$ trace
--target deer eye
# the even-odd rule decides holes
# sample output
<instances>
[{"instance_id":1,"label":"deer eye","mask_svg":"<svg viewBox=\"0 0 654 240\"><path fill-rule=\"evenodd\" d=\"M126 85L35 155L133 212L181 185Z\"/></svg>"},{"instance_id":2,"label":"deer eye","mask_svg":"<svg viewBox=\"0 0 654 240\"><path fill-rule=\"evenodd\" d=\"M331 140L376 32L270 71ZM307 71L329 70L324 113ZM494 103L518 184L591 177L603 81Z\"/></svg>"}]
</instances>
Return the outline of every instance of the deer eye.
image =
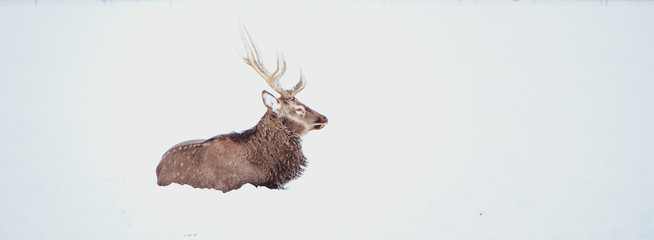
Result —
<instances>
[{"instance_id":1,"label":"deer eye","mask_svg":"<svg viewBox=\"0 0 654 240\"><path fill-rule=\"evenodd\" d=\"M305 110L302 108L297 108L295 109L296 113L296 114L301 115L303 115Z\"/></svg>"}]
</instances>

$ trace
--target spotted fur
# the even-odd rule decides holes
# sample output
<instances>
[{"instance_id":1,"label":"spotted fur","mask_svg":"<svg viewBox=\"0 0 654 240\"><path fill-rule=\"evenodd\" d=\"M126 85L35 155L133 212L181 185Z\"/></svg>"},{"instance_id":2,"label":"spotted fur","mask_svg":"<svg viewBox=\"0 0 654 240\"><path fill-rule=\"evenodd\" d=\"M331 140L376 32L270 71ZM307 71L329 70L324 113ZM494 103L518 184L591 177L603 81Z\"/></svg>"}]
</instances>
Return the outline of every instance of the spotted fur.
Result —
<instances>
[{"instance_id":1,"label":"spotted fur","mask_svg":"<svg viewBox=\"0 0 654 240\"><path fill-rule=\"evenodd\" d=\"M192 140L175 145L163 155L162 159L156 169L158 185L165 186L172 183L185 184L198 188L211 188L225 192L239 188L243 185L249 183L256 186L263 186L274 189L280 189L288 182L300 176L307 164L306 159L302 152L300 134L290 131L292 121L268 111L255 127L240 133L233 133L217 136L204 140Z\"/></svg>"}]
</instances>

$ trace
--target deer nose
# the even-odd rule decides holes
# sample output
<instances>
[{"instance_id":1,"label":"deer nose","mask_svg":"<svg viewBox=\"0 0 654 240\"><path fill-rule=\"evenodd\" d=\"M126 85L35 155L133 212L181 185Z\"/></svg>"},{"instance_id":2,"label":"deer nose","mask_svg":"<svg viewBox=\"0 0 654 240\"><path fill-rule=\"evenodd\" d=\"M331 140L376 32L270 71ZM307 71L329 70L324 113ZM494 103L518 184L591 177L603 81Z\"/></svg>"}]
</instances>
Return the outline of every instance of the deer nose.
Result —
<instances>
[{"instance_id":1,"label":"deer nose","mask_svg":"<svg viewBox=\"0 0 654 240\"><path fill-rule=\"evenodd\" d=\"M324 116L320 116L316 121L314 125L313 124L313 129L316 130L322 129L327 123L327 118Z\"/></svg>"},{"instance_id":2,"label":"deer nose","mask_svg":"<svg viewBox=\"0 0 654 240\"><path fill-rule=\"evenodd\" d=\"M327 117L323 116L320 116L318 120L315 122L318 123L326 124L328 121Z\"/></svg>"}]
</instances>

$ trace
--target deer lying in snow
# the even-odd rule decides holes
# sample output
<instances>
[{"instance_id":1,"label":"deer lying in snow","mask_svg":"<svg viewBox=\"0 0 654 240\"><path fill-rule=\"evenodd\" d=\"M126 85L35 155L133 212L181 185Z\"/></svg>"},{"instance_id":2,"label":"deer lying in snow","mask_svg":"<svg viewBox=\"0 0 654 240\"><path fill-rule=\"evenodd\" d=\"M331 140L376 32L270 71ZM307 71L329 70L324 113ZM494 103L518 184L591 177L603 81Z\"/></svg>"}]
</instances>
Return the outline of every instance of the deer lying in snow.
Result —
<instances>
[{"instance_id":1,"label":"deer lying in snow","mask_svg":"<svg viewBox=\"0 0 654 240\"><path fill-rule=\"evenodd\" d=\"M262 98L267 110L257 125L247 131L216 136L205 140L192 140L180 143L174 146L165 153L156 169L158 185L165 186L172 183L187 184L196 188L211 188L225 192L236 189L247 183L257 186L263 186L273 189L282 189L286 183L300 176L306 164L306 159L301 150L301 137L309 131L323 128L327 123L327 118L299 102L294 96L306 86L305 76L300 72L300 81L290 90L283 89L279 83L280 77L285 73L286 65L282 54L277 54L277 68L271 75L264 67L259 53L244 25L241 29L241 37L248 56L242 59L260 74L272 88L281 95L279 99L266 91L262 91Z\"/></svg>"}]
</instances>

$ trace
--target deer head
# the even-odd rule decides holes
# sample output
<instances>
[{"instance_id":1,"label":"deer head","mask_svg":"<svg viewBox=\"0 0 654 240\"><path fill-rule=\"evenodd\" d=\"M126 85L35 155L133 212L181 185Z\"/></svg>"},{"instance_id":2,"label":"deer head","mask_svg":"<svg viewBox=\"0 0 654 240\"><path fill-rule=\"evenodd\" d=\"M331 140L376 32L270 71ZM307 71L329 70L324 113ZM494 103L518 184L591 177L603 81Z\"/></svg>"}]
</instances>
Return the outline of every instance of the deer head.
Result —
<instances>
[{"instance_id":1,"label":"deer head","mask_svg":"<svg viewBox=\"0 0 654 240\"><path fill-rule=\"evenodd\" d=\"M249 65L254 68L257 73L264 78L264 79L273 90L280 94L279 98L264 90L262 94L263 103L274 116L281 119L285 126L293 133L299 135L303 135L312 130L322 129L327 123L327 118L319 113L314 111L296 99L295 95L304 89L306 85L306 79L300 68L300 80L292 89L285 89L281 87L279 80L286 71L286 64L282 53L277 52L277 68L272 74L265 68L262 62L262 58L258 50L246 28L242 25L240 32L247 56L242 59Z\"/></svg>"}]
</instances>

